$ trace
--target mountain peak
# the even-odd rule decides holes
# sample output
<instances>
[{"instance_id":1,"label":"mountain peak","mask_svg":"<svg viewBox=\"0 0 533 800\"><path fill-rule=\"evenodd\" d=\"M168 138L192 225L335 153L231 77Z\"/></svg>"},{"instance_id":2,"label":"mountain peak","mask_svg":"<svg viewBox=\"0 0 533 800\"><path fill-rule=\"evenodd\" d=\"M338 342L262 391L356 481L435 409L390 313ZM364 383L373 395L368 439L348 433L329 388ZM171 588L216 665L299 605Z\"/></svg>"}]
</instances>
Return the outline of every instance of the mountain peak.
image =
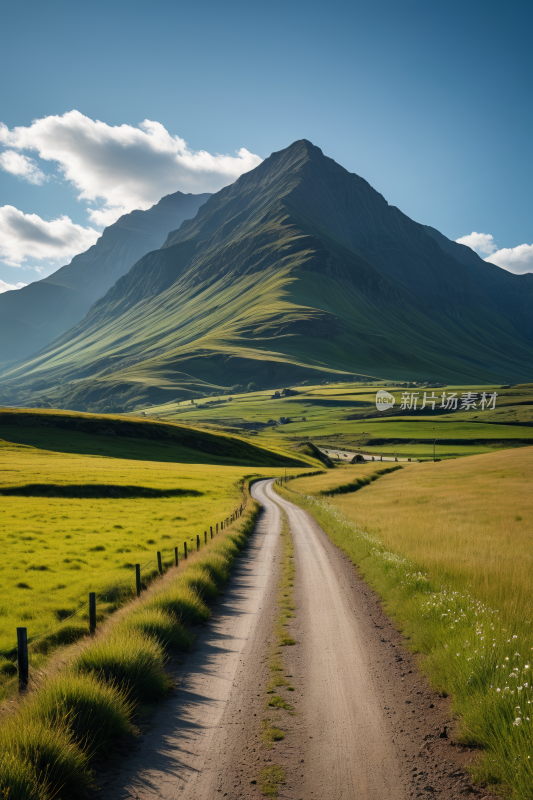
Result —
<instances>
[{"instance_id":1,"label":"mountain peak","mask_svg":"<svg viewBox=\"0 0 533 800\"><path fill-rule=\"evenodd\" d=\"M530 375L533 353L529 308L500 281L490 297L485 288L486 280L440 246L423 227L389 204L367 181L336 163L306 138L281 149L208 199L194 216L170 234L162 248L148 252L97 301L83 320L32 359L10 367L4 378L28 393L61 380L53 403L107 403L112 395L130 409L143 402L190 396L191 392L209 393L252 381L265 386L285 385L327 373L374 375L394 380L406 375L422 380L493 382L502 375L515 381ZM513 322L523 304L524 310L522 334Z\"/></svg>"}]
</instances>

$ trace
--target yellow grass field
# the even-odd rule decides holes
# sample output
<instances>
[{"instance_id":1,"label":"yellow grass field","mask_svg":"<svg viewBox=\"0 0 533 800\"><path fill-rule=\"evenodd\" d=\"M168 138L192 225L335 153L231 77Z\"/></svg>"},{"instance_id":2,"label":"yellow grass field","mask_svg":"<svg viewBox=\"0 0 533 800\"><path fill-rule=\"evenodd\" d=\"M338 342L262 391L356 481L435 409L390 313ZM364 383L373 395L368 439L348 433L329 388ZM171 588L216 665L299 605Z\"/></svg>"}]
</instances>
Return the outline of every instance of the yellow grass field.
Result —
<instances>
[{"instance_id":1,"label":"yellow grass field","mask_svg":"<svg viewBox=\"0 0 533 800\"><path fill-rule=\"evenodd\" d=\"M467 592L503 614L531 621L533 615L533 600L531 592L531 577L533 573L533 447L472 456L447 462L402 465L402 469L382 477L357 492L332 496L328 501L365 531L376 536L386 548L407 558L428 569L434 579ZM290 488L307 495L323 491L375 471L377 465L354 465L316 477L297 479L290 483Z\"/></svg>"}]
</instances>

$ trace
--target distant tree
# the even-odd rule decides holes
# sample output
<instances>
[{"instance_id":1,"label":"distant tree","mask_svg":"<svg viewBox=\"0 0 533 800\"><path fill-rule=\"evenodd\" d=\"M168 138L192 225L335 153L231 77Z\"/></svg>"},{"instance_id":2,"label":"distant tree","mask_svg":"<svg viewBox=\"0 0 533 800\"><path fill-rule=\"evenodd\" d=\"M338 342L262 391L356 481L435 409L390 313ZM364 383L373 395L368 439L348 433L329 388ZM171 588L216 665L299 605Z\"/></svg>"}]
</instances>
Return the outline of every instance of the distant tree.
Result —
<instances>
[{"instance_id":1,"label":"distant tree","mask_svg":"<svg viewBox=\"0 0 533 800\"><path fill-rule=\"evenodd\" d=\"M259 388L254 382L250 382L247 386L247 391L250 392L258 391L260 389Z\"/></svg>"}]
</instances>

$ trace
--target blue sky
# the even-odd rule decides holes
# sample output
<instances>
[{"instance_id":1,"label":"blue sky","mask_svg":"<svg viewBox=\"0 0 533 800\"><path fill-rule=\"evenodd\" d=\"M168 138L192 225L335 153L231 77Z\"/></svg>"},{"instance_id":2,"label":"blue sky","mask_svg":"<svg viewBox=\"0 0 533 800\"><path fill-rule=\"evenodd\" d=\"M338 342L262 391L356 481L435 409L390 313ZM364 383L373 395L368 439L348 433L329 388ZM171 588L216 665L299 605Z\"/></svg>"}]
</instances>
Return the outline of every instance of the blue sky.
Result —
<instances>
[{"instance_id":1,"label":"blue sky","mask_svg":"<svg viewBox=\"0 0 533 800\"><path fill-rule=\"evenodd\" d=\"M434 226L453 240L476 232L488 238L469 239L485 257L495 251L530 246L533 242L531 188L533 181L530 37L533 9L531 2L355 2L186 3L176 2L51 2L4 3L0 36L0 63L4 80L0 114L0 244L0 279L9 284L27 283L53 271L91 243L105 223L136 204L146 207L168 191L205 191L219 188L261 159L301 138L309 139L343 166L367 179L389 201L417 221ZM522 263L533 271L533 249L522 252ZM58 120L31 127L33 121L51 117ZM159 125L139 130L144 119ZM61 162L64 147L70 154Z\"/></svg>"}]
</instances>

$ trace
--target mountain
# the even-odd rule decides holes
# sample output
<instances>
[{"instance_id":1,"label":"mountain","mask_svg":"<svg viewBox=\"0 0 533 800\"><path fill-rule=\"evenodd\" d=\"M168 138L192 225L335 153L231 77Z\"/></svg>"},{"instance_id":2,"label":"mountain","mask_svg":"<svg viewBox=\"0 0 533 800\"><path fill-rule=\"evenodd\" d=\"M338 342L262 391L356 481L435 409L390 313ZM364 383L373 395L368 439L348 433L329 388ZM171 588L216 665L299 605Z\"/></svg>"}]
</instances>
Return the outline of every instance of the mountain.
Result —
<instances>
[{"instance_id":1,"label":"mountain","mask_svg":"<svg viewBox=\"0 0 533 800\"><path fill-rule=\"evenodd\" d=\"M161 248L144 256L94 304L84 319L37 355L3 370L1 390L20 400L44 391L50 403L75 408L135 407L144 403L216 393L229 386L251 383L277 387L307 379L360 374L395 380L419 380L455 382L514 382L530 378L533 365L533 343L525 325L518 329L507 307L490 287L493 265L468 265L420 225L386 202L363 178L348 172L308 141L302 140L275 154L206 201L195 216L169 235Z\"/></svg>"},{"instance_id":2,"label":"mountain","mask_svg":"<svg viewBox=\"0 0 533 800\"><path fill-rule=\"evenodd\" d=\"M95 301L102 296L146 253L159 248L163 243L169 231L178 227L184 219L194 217L198 209L210 195L206 194L194 195L177 192L166 197L147 211L136 210L119 218L116 222L105 229L96 244L48 277L15 291L0 294L0 363L21 359L40 349L81 320Z\"/></svg>"}]
</instances>

